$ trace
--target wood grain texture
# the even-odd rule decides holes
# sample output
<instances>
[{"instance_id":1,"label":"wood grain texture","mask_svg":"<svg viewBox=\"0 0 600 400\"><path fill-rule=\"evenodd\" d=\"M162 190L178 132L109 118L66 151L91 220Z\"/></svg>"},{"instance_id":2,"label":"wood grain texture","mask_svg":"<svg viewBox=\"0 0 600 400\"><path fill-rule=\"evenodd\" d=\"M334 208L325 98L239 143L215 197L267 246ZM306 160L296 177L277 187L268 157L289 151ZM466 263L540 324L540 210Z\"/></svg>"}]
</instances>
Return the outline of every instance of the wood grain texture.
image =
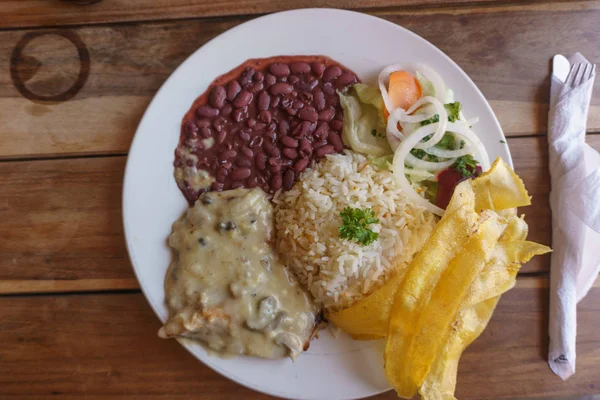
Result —
<instances>
[{"instance_id":1,"label":"wood grain texture","mask_svg":"<svg viewBox=\"0 0 600 400\"><path fill-rule=\"evenodd\" d=\"M122 289L123 282L128 282L126 288L136 287L131 281L134 277L126 252L121 223L121 188L125 157L101 157L81 159L25 161L0 163L0 235L0 293L24 293L61 290L70 291L96 290L99 286L105 289ZM547 143L543 137L509 139L517 172L523 179L533 199L533 206L522 209L530 226L529 239L545 244L550 244L549 177L547 167ZM524 273L547 271L549 267L549 255L535 258L522 268ZM600 135L590 135L587 141L600 150ZM25 186L23 182L36 182ZM46 284L42 281L58 281Z\"/></svg>"},{"instance_id":2,"label":"wood grain texture","mask_svg":"<svg viewBox=\"0 0 600 400\"><path fill-rule=\"evenodd\" d=\"M156 333L160 324L141 294L89 294L64 296L0 297L0 316L3 328L0 333L0 397L4 400L27 399L150 399L199 399L222 400L235 398L252 399L271 399L225 379L196 360L175 342L158 339ZM600 289L597 285L579 305L579 318L577 374L564 383L552 374L545 361L547 344L547 286L544 278L519 279L517 287L504 295L486 331L464 354L459 369L457 397L463 400L483 400L599 393L600 371L597 366L600 361L600 337L596 334L600 323ZM380 400L397 398L394 393L389 392L374 398Z\"/></svg>"},{"instance_id":3,"label":"wood grain texture","mask_svg":"<svg viewBox=\"0 0 600 400\"><path fill-rule=\"evenodd\" d=\"M139 289L139 284L135 278L126 278L122 279L82 279L60 280L0 280L0 294L25 294L48 293L88 292L94 292L122 290L132 290Z\"/></svg>"},{"instance_id":4,"label":"wood grain texture","mask_svg":"<svg viewBox=\"0 0 600 400\"><path fill-rule=\"evenodd\" d=\"M121 279L134 277L127 258L122 232L121 205L122 180L125 162L125 157L101 158L0 163L0 236L0 280L33 280Z\"/></svg>"},{"instance_id":5,"label":"wood grain texture","mask_svg":"<svg viewBox=\"0 0 600 400\"><path fill-rule=\"evenodd\" d=\"M50 30L0 30L0 65L11 65L11 53L24 35L54 33L32 39L15 60L12 68L28 91L40 95L48 96L62 93L74 84L80 71L77 50L70 41L55 33L78 36L89 54L89 75L82 89L71 99L63 102L33 102L22 96L11 79L10 68L0 69L0 158L100 154L123 154L129 147L136 126L151 97L174 69L190 54L208 40L247 19L233 17L222 19L143 23ZM502 7L475 7L454 9L421 9L378 12L379 16L410 29L433 43L455 60L474 80L492 105L507 136L545 134L547 122L547 112L549 60L556 52L569 53L580 51L592 61L600 61L600 47L596 46L600 33L600 1ZM600 131L600 80L597 81L588 124L589 131Z\"/></svg>"},{"instance_id":6,"label":"wood grain texture","mask_svg":"<svg viewBox=\"0 0 600 400\"><path fill-rule=\"evenodd\" d=\"M6 28L109 23L128 21L179 19L183 18L262 14L300 8L319 7L372 10L383 8L391 8L408 9L424 7L454 7L468 5L475 2L471 0L323 0L243 0L239 1L225 0L216 2L207 0L120 0L102 1L83 5L68 1L52 2L41 0L1 0L0 5L0 28ZM477 4L516 3L521 0L478 0Z\"/></svg>"}]
</instances>

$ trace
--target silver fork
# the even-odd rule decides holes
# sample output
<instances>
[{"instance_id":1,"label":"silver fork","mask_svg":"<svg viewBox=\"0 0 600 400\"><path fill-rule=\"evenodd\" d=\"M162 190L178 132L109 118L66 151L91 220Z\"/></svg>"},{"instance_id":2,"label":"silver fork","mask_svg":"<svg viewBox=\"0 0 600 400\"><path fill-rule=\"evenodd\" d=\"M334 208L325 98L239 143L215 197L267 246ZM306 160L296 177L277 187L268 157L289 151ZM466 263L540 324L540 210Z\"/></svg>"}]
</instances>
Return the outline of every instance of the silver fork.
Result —
<instances>
[{"instance_id":1,"label":"silver fork","mask_svg":"<svg viewBox=\"0 0 600 400\"><path fill-rule=\"evenodd\" d=\"M595 73L596 68L595 64L587 63L576 63L571 66L569 73L565 82L566 86L573 88L578 86L592 77Z\"/></svg>"}]
</instances>

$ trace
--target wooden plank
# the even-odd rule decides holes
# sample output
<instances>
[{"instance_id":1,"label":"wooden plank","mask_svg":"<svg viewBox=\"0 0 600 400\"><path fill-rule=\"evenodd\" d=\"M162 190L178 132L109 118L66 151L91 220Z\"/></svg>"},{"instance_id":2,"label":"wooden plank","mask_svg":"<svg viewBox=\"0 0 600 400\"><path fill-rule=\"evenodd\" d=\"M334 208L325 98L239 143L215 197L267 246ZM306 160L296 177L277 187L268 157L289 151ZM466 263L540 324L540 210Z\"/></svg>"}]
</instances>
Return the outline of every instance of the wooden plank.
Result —
<instances>
[{"instance_id":1,"label":"wooden plank","mask_svg":"<svg viewBox=\"0 0 600 400\"><path fill-rule=\"evenodd\" d=\"M22 294L45 293L86 292L97 292L109 290L126 290L139 289L139 284L135 278L126 278L122 279L84 279L62 280L0 280L0 294Z\"/></svg>"},{"instance_id":2,"label":"wooden plank","mask_svg":"<svg viewBox=\"0 0 600 400\"><path fill-rule=\"evenodd\" d=\"M0 63L12 66L13 75L19 77L15 86L9 68L0 70L0 158L95 154L122 154L127 151L136 126L151 97L172 71L191 53L214 36L246 20L234 17L226 19L202 20L86 27L72 29L23 31L19 30L0 31ZM521 6L459 9L419 9L403 12L387 11L379 15L421 35L452 57L474 80L490 101L507 135L527 135L544 133L547 125L548 67L550 58L558 51L569 52L580 51L593 61L600 60L600 48L596 45L600 34L600 2ZM597 80L588 125L589 131L600 131L600 80ZM76 83L81 71L78 50L89 57L89 74L78 93ZM16 45L27 35L38 35L25 45L19 57L11 57ZM51 102L32 101L22 95L18 88L25 94L58 99ZM487 32L484 41L481 32Z\"/></svg>"},{"instance_id":3,"label":"wooden plank","mask_svg":"<svg viewBox=\"0 0 600 400\"><path fill-rule=\"evenodd\" d=\"M61 280L130 279L134 277L127 257L122 231L121 208L121 194L125 157L98 158L25 162L0 162L0 247L0 280Z\"/></svg>"},{"instance_id":4,"label":"wooden plank","mask_svg":"<svg viewBox=\"0 0 600 400\"><path fill-rule=\"evenodd\" d=\"M3 328L0 333L0 396L3 400L28 399L144 399L195 399L214 400L238 398L251 399L271 399L227 380L200 363L175 342L158 339L156 333L160 324L141 294L89 294L63 296L0 297L0 318ZM577 373L565 382L554 376L546 364L547 334L547 285L544 278L520 279L518 286L503 297L486 331L464 354L459 369L457 397L464 400L479 400L509 398L526 398L598 393L600 386L600 338L597 334L600 324L600 289L597 284L579 306ZM374 398L381 400L398 398L392 391Z\"/></svg>"},{"instance_id":5,"label":"wooden plank","mask_svg":"<svg viewBox=\"0 0 600 400\"><path fill-rule=\"evenodd\" d=\"M20 293L132 288L137 287L127 255L121 225L121 188L125 157L102 157L98 158L10 162L0 163L0 231L0 293ZM546 244L550 243L549 177L547 167L547 145L544 137L509 139L517 171L523 179L533 198L533 206L523 209L530 227L530 239ZM549 266L549 255L535 258L521 270L528 273L547 271ZM600 149L600 135L592 135L587 139L596 149ZM32 185L24 185L24 182L36 182Z\"/></svg>"},{"instance_id":6,"label":"wooden plank","mask_svg":"<svg viewBox=\"0 0 600 400\"><path fill-rule=\"evenodd\" d=\"M454 7L468 5L474 3L482 4L515 3L519 0L441 0L287 0L250 0L213 2L208 0L193 1L189 0L160 0L156 1L140 0L126 0L98 1L90 0L54 2L35 0L4 0L0 12L0 28L53 26L140 21L223 16L263 14L293 9L316 7L374 10L381 8L393 7L405 10L424 7Z\"/></svg>"}]
</instances>

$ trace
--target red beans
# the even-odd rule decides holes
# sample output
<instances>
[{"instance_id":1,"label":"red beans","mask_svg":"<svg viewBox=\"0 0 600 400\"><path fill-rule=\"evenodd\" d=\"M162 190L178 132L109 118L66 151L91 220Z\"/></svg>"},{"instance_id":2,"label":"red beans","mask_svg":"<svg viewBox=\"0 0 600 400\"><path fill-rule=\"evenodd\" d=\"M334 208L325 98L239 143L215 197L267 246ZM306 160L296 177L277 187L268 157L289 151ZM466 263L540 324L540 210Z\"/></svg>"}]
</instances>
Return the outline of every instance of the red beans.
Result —
<instances>
[{"instance_id":1,"label":"red beans","mask_svg":"<svg viewBox=\"0 0 600 400\"><path fill-rule=\"evenodd\" d=\"M274 96L276 97L272 98L271 107L274 108L278 107L279 104L281 99L279 96Z\"/></svg>"},{"instance_id":2,"label":"red beans","mask_svg":"<svg viewBox=\"0 0 600 400\"><path fill-rule=\"evenodd\" d=\"M184 125L184 131L189 138L196 138L198 133L198 127L195 123L191 121L187 121Z\"/></svg>"},{"instance_id":3,"label":"red beans","mask_svg":"<svg viewBox=\"0 0 600 400\"><path fill-rule=\"evenodd\" d=\"M234 109L232 117L235 122L240 122L246 119L247 117L247 115L246 110L242 109L243 108L239 108L235 110Z\"/></svg>"},{"instance_id":4,"label":"red beans","mask_svg":"<svg viewBox=\"0 0 600 400\"><path fill-rule=\"evenodd\" d=\"M231 178L234 180L240 180L248 178L251 174L251 170L248 168L238 168L231 174Z\"/></svg>"},{"instance_id":5,"label":"red beans","mask_svg":"<svg viewBox=\"0 0 600 400\"><path fill-rule=\"evenodd\" d=\"M304 108L305 105L304 102L300 101L301 100L297 100L293 102L292 107L296 109L300 109Z\"/></svg>"},{"instance_id":6,"label":"red beans","mask_svg":"<svg viewBox=\"0 0 600 400\"><path fill-rule=\"evenodd\" d=\"M207 119L201 119L196 121L196 124L199 128L208 127L211 125L211 121Z\"/></svg>"},{"instance_id":7,"label":"red beans","mask_svg":"<svg viewBox=\"0 0 600 400\"><path fill-rule=\"evenodd\" d=\"M336 79L342 75L342 71L340 67L338 66L330 66L324 71L323 76L323 81L325 82L329 82L335 79Z\"/></svg>"},{"instance_id":8,"label":"red beans","mask_svg":"<svg viewBox=\"0 0 600 400\"><path fill-rule=\"evenodd\" d=\"M288 136L283 136L280 140L280 141L284 146L292 148L295 148L299 146L299 142L296 140Z\"/></svg>"},{"instance_id":9,"label":"red beans","mask_svg":"<svg viewBox=\"0 0 600 400\"><path fill-rule=\"evenodd\" d=\"M318 77L322 77L325 69L325 65L319 62L314 62L311 64L311 68L314 74Z\"/></svg>"},{"instance_id":10,"label":"red beans","mask_svg":"<svg viewBox=\"0 0 600 400\"><path fill-rule=\"evenodd\" d=\"M272 116L271 112L267 110L264 110L259 113L258 118L261 121L266 124L268 124L271 122Z\"/></svg>"},{"instance_id":11,"label":"red beans","mask_svg":"<svg viewBox=\"0 0 600 400\"><path fill-rule=\"evenodd\" d=\"M215 178L217 182L221 183L225 182L226 179L229 173L227 169L222 167L217 170Z\"/></svg>"},{"instance_id":12,"label":"red beans","mask_svg":"<svg viewBox=\"0 0 600 400\"><path fill-rule=\"evenodd\" d=\"M298 113L298 117L301 119L305 121L316 122L318 119L318 114L314 109L304 108L305 109L301 109Z\"/></svg>"},{"instance_id":13,"label":"red beans","mask_svg":"<svg viewBox=\"0 0 600 400\"><path fill-rule=\"evenodd\" d=\"M277 80L275 76L270 74L266 74L265 77L265 81L266 87L269 87L273 85Z\"/></svg>"},{"instance_id":14,"label":"red beans","mask_svg":"<svg viewBox=\"0 0 600 400\"><path fill-rule=\"evenodd\" d=\"M275 158L280 157L281 151L279 148L274 146L273 148L272 146L268 152L268 154Z\"/></svg>"},{"instance_id":15,"label":"red beans","mask_svg":"<svg viewBox=\"0 0 600 400\"><path fill-rule=\"evenodd\" d=\"M220 131L217 138L217 143L220 144L224 143L225 139L227 135L227 132L225 131Z\"/></svg>"},{"instance_id":16,"label":"red beans","mask_svg":"<svg viewBox=\"0 0 600 400\"><path fill-rule=\"evenodd\" d=\"M212 91L209 99L209 103L215 108L220 109L225 105L226 95L226 91L224 87L222 86L215 86Z\"/></svg>"},{"instance_id":17,"label":"red beans","mask_svg":"<svg viewBox=\"0 0 600 400\"><path fill-rule=\"evenodd\" d=\"M253 148L262 146L263 142L263 137L261 136L254 136L250 141L249 145Z\"/></svg>"},{"instance_id":18,"label":"red beans","mask_svg":"<svg viewBox=\"0 0 600 400\"><path fill-rule=\"evenodd\" d=\"M335 110L332 108L327 108L319 113L318 118L319 121L329 121L333 118L335 114Z\"/></svg>"},{"instance_id":19,"label":"red beans","mask_svg":"<svg viewBox=\"0 0 600 400\"><path fill-rule=\"evenodd\" d=\"M249 89L251 93L255 94L261 91L264 87L263 83L259 82L252 84Z\"/></svg>"},{"instance_id":20,"label":"red beans","mask_svg":"<svg viewBox=\"0 0 600 400\"><path fill-rule=\"evenodd\" d=\"M257 153L255 160L255 164L258 169L262 171L266 169L267 160L267 156L263 153L259 153L258 155Z\"/></svg>"},{"instance_id":21,"label":"red beans","mask_svg":"<svg viewBox=\"0 0 600 400\"><path fill-rule=\"evenodd\" d=\"M272 95L287 94L291 93L293 90L293 86L290 84L282 82L277 82L270 88L270 92Z\"/></svg>"},{"instance_id":22,"label":"red beans","mask_svg":"<svg viewBox=\"0 0 600 400\"><path fill-rule=\"evenodd\" d=\"M254 155L254 153L250 148L246 147L242 147L240 150L245 156L251 159Z\"/></svg>"},{"instance_id":23,"label":"red beans","mask_svg":"<svg viewBox=\"0 0 600 400\"><path fill-rule=\"evenodd\" d=\"M225 160L234 158L237 154L238 153L234 150L226 150L228 151L224 151L221 155L221 159Z\"/></svg>"},{"instance_id":24,"label":"red beans","mask_svg":"<svg viewBox=\"0 0 600 400\"><path fill-rule=\"evenodd\" d=\"M311 78L305 82L301 82L297 85L298 89L299 89L305 92L309 92L313 90L319 83L318 80L314 79L315 78Z\"/></svg>"},{"instance_id":25,"label":"red beans","mask_svg":"<svg viewBox=\"0 0 600 400\"><path fill-rule=\"evenodd\" d=\"M231 113L233 109L231 105L227 104L221 109L221 110L220 114L224 116L229 116Z\"/></svg>"},{"instance_id":26,"label":"red beans","mask_svg":"<svg viewBox=\"0 0 600 400\"><path fill-rule=\"evenodd\" d=\"M318 140L322 140L326 139L329 133L329 128L326 122L320 122L317 127L314 133L314 137Z\"/></svg>"},{"instance_id":27,"label":"red beans","mask_svg":"<svg viewBox=\"0 0 600 400\"><path fill-rule=\"evenodd\" d=\"M238 135L242 141L243 140L245 142L249 141L251 139L250 134L249 132L245 131L240 131Z\"/></svg>"},{"instance_id":28,"label":"red beans","mask_svg":"<svg viewBox=\"0 0 600 400\"><path fill-rule=\"evenodd\" d=\"M182 168L194 167L208 171L215 179L210 190L228 190L238 187L259 187L270 193L280 189L289 190L299 175L313 163L329 154L343 151L344 147L341 137L342 114L337 91L358 80L353 73L338 64L319 56L311 59L304 57L280 57L272 61L250 61L238 71L238 75L226 74L216 80L208 91L199 98L185 117L182 124L180 145L176 154L175 164ZM199 194L191 188L191 181L177 182L191 205ZM214 137L215 142L202 141ZM198 158L190 160L190 154Z\"/></svg>"},{"instance_id":29,"label":"red beans","mask_svg":"<svg viewBox=\"0 0 600 400\"><path fill-rule=\"evenodd\" d=\"M349 72L344 72L344 73L340 75L336 82L336 86L339 87L344 87L348 85L356 83L356 79L355 75Z\"/></svg>"},{"instance_id":30,"label":"red beans","mask_svg":"<svg viewBox=\"0 0 600 400\"><path fill-rule=\"evenodd\" d=\"M309 64L305 62L295 62L290 65L290 69L293 74L303 74L308 73L312 70Z\"/></svg>"},{"instance_id":31,"label":"red beans","mask_svg":"<svg viewBox=\"0 0 600 400\"><path fill-rule=\"evenodd\" d=\"M283 174L279 173L273 176L270 183L271 183L271 187L273 191L275 191L281 188L283 181L282 175Z\"/></svg>"},{"instance_id":32,"label":"red beans","mask_svg":"<svg viewBox=\"0 0 600 400\"><path fill-rule=\"evenodd\" d=\"M327 155L335 152L335 150L334 146L330 145L325 145L320 147L315 150L315 155L320 158L322 158Z\"/></svg>"},{"instance_id":33,"label":"red beans","mask_svg":"<svg viewBox=\"0 0 600 400\"><path fill-rule=\"evenodd\" d=\"M240 85L236 80L233 80L227 85L226 96L229 101L232 101L237 95L241 90L241 86Z\"/></svg>"},{"instance_id":34,"label":"red beans","mask_svg":"<svg viewBox=\"0 0 600 400\"><path fill-rule=\"evenodd\" d=\"M308 121L304 121L298 125L292 132L292 136L296 138L301 138L306 136L311 129L311 125L313 125Z\"/></svg>"},{"instance_id":35,"label":"red beans","mask_svg":"<svg viewBox=\"0 0 600 400\"><path fill-rule=\"evenodd\" d=\"M290 126L287 120L284 119L280 121L278 125L278 132L282 135L287 135L290 129Z\"/></svg>"},{"instance_id":36,"label":"red beans","mask_svg":"<svg viewBox=\"0 0 600 400\"><path fill-rule=\"evenodd\" d=\"M297 173L299 173L303 171L308 166L309 162L308 158L301 158L300 160L296 161L295 165L294 163L294 168Z\"/></svg>"},{"instance_id":37,"label":"red beans","mask_svg":"<svg viewBox=\"0 0 600 400\"><path fill-rule=\"evenodd\" d=\"M219 114L219 110L213 107L206 105L201 105L196 111L196 113L199 117L204 118L209 118L217 116Z\"/></svg>"},{"instance_id":38,"label":"red beans","mask_svg":"<svg viewBox=\"0 0 600 400\"><path fill-rule=\"evenodd\" d=\"M266 91L263 91L259 93L258 100L258 110L259 110L263 111L268 109L270 105L271 101L271 97L269 95Z\"/></svg>"},{"instance_id":39,"label":"red beans","mask_svg":"<svg viewBox=\"0 0 600 400\"><path fill-rule=\"evenodd\" d=\"M334 120L329 123L330 128L337 131L341 131L343 126L342 121L338 120Z\"/></svg>"},{"instance_id":40,"label":"red beans","mask_svg":"<svg viewBox=\"0 0 600 400\"><path fill-rule=\"evenodd\" d=\"M344 148L342 140L339 134L335 132L330 132L327 139L329 143L333 146L336 152L342 152Z\"/></svg>"},{"instance_id":41,"label":"red beans","mask_svg":"<svg viewBox=\"0 0 600 400\"><path fill-rule=\"evenodd\" d=\"M252 100L253 98L253 94L245 90L242 90L235 98L233 101L233 105L238 108L246 107Z\"/></svg>"},{"instance_id":42,"label":"red beans","mask_svg":"<svg viewBox=\"0 0 600 400\"><path fill-rule=\"evenodd\" d=\"M240 166L241 167L251 167L252 165L252 160L246 157L241 156L236 159L236 165Z\"/></svg>"},{"instance_id":43,"label":"red beans","mask_svg":"<svg viewBox=\"0 0 600 400\"><path fill-rule=\"evenodd\" d=\"M284 156L292 160L297 158L298 157L298 153L295 149L287 147L288 148L284 148L282 152Z\"/></svg>"},{"instance_id":44,"label":"red beans","mask_svg":"<svg viewBox=\"0 0 600 400\"><path fill-rule=\"evenodd\" d=\"M267 162L268 166L270 172L275 173L279 172L281 169L282 165L279 159L272 157L273 158L269 158Z\"/></svg>"},{"instance_id":45,"label":"red beans","mask_svg":"<svg viewBox=\"0 0 600 400\"><path fill-rule=\"evenodd\" d=\"M269 72L276 77L287 77L290 73L290 69L288 65L287 64L279 63L274 63L269 66Z\"/></svg>"},{"instance_id":46,"label":"red beans","mask_svg":"<svg viewBox=\"0 0 600 400\"><path fill-rule=\"evenodd\" d=\"M318 109L319 111L324 109L326 103L325 96L322 90L321 89L317 89L314 93L314 98L313 103L317 111Z\"/></svg>"},{"instance_id":47,"label":"red beans","mask_svg":"<svg viewBox=\"0 0 600 400\"><path fill-rule=\"evenodd\" d=\"M310 141L306 139L302 139L299 143L299 152L301 156L301 157L308 158L312 155L313 150L313 146Z\"/></svg>"},{"instance_id":48,"label":"red beans","mask_svg":"<svg viewBox=\"0 0 600 400\"><path fill-rule=\"evenodd\" d=\"M283 178L283 186L285 190L287 190L291 189L294 183L295 179L295 172L291 169L289 169L284 173Z\"/></svg>"},{"instance_id":49,"label":"red beans","mask_svg":"<svg viewBox=\"0 0 600 400\"><path fill-rule=\"evenodd\" d=\"M204 128L200 129L199 133L202 138L208 138L212 136L212 132L211 129L206 127L207 128Z\"/></svg>"}]
</instances>

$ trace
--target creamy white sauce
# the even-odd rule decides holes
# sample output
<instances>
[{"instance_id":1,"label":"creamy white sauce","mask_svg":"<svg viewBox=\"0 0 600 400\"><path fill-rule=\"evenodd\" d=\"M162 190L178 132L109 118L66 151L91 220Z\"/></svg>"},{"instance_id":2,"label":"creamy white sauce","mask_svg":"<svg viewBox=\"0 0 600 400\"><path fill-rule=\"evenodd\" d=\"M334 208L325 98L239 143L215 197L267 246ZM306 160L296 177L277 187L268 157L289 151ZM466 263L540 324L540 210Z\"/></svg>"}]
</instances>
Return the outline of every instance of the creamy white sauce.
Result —
<instances>
[{"instance_id":1,"label":"creamy white sauce","mask_svg":"<svg viewBox=\"0 0 600 400\"><path fill-rule=\"evenodd\" d=\"M176 167L174 171L174 176L177 183L181 188L185 188L185 182L196 192L204 191L209 189L211 185L215 180L207 171L197 168L196 164L198 161L198 157L187 148L180 148L178 150L184 165L180 167ZM191 161L191 166L186 165L188 161ZM214 143L214 139L210 138L213 141Z\"/></svg>"},{"instance_id":2,"label":"creamy white sauce","mask_svg":"<svg viewBox=\"0 0 600 400\"><path fill-rule=\"evenodd\" d=\"M170 318L160 330L158 335L164 338L178 336L201 341L211 349L224 353L249 355L266 358L296 357L310 340L319 312L312 299L280 263L271 245L273 230L273 209L264 192L259 189L240 189L230 191L205 193L174 225L169 241L174 257L166 276L165 289Z\"/></svg>"}]
</instances>

